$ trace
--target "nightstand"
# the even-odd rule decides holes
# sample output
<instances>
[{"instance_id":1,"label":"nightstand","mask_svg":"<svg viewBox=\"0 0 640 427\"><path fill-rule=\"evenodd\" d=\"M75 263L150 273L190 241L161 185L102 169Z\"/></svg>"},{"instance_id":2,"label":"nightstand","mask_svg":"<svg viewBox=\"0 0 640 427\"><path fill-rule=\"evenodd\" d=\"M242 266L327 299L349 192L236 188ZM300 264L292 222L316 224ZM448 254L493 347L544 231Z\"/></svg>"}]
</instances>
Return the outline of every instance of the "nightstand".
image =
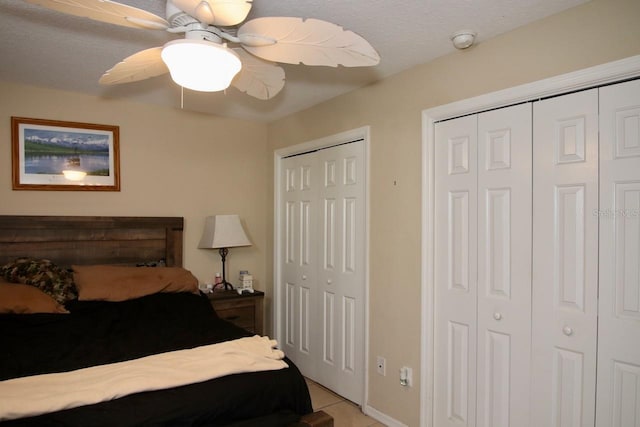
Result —
<instances>
[{"instance_id":1,"label":"nightstand","mask_svg":"<svg viewBox=\"0 0 640 427\"><path fill-rule=\"evenodd\" d=\"M263 306L264 292L260 291L240 295L236 291L226 290L224 291L215 291L209 294L208 297L218 316L222 319L230 322L251 332L259 335L263 335Z\"/></svg>"}]
</instances>

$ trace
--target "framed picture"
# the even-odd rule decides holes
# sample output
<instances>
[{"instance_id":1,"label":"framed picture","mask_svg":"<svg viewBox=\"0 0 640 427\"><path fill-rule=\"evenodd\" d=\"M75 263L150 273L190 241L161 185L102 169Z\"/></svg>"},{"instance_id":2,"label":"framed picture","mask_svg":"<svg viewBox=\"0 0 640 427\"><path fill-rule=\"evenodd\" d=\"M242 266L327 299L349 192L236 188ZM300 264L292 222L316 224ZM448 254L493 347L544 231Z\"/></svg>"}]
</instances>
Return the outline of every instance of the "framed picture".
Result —
<instances>
[{"instance_id":1,"label":"framed picture","mask_svg":"<svg viewBox=\"0 0 640 427\"><path fill-rule=\"evenodd\" d=\"M115 126L28 118L11 117L12 137L12 169L14 190L70 190L93 191L120 191L119 166L119 127Z\"/></svg>"}]
</instances>

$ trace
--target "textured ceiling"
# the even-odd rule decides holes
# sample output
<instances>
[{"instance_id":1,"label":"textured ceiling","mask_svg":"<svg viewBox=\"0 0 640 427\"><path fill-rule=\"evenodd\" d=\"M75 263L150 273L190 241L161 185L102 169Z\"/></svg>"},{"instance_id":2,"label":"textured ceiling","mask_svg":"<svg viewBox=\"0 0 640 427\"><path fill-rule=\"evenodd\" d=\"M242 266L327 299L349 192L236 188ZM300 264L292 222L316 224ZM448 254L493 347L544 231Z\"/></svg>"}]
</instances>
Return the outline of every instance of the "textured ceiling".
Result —
<instances>
[{"instance_id":1,"label":"textured ceiling","mask_svg":"<svg viewBox=\"0 0 640 427\"><path fill-rule=\"evenodd\" d=\"M588 0L277 0L253 0L253 7L248 19L265 16L292 16L323 19L338 24L363 36L376 48L382 59L379 66L368 68L338 68L283 65L286 73L286 87L273 99L266 101L257 100L233 88L217 93L200 93L184 90L184 108L191 111L258 121L272 121L388 76L454 51L449 36L460 29L472 29L478 33L477 44L510 30L585 2ZM16 0L0 0L0 80L157 104L180 108L181 97L180 90L167 75L129 84L108 87L100 86L97 81L103 73L124 58L140 50L161 45L178 36L161 31L139 30L111 25L54 12ZM164 16L164 0L122 0L121 2Z\"/></svg>"}]
</instances>

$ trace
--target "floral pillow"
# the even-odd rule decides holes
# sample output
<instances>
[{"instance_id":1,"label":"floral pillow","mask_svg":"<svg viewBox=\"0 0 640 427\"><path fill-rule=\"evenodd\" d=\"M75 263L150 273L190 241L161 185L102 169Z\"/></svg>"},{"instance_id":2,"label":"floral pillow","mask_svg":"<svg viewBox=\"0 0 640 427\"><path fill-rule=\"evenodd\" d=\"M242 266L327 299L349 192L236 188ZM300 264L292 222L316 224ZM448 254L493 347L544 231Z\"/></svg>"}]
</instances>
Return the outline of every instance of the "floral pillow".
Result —
<instances>
[{"instance_id":1,"label":"floral pillow","mask_svg":"<svg viewBox=\"0 0 640 427\"><path fill-rule=\"evenodd\" d=\"M73 280L73 275L71 272L59 267L47 259L36 259L24 257L16 260L0 267L0 277L10 282L31 285L36 287L45 293L49 295L60 304L65 304L68 300L77 299L77 290Z\"/></svg>"}]
</instances>

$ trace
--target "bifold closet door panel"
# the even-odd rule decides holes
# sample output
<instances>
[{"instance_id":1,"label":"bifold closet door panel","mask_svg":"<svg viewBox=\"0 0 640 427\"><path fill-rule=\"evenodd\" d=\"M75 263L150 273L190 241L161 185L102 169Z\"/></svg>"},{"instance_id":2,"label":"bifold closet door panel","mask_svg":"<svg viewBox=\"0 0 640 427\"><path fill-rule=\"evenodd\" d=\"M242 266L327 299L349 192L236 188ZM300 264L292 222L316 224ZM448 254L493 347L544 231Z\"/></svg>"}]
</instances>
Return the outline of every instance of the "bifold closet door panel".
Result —
<instances>
[{"instance_id":1,"label":"bifold closet door panel","mask_svg":"<svg viewBox=\"0 0 640 427\"><path fill-rule=\"evenodd\" d=\"M600 88L600 208L598 212L600 227L600 276L599 287L597 427L640 427L640 81L636 80Z\"/></svg>"},{"instance_id":2,"label":"bifold closet door panel","mask_svg":"<svg viewBox=\"0 0 640 427\"><path fill-rule=\"evenodd\" d=\"M311 242L317 242L317 222L318 188L319 182L317 160L311 153L283 159L281 169L281 225L282 235L281 258L283 262L281 268L280 298L282 334L284 338L281 343L285 352L298 366L305 375L315 380L317 376L316 359L319 349L313 331L318 322L319 315L317 307L321 304L318 300L317 281L318 259L317 246Z\"/></svg>"},{"instance_id":3,"label":"bifold closet door panel","mask_svg":"<svg viewBox=\"0 0 640 427\"><path fill-rule=\"evenodd\" d=\"M598 217L592 213L598 209L598 90L594 89L540 101L534 104L533 157L533 246L532 367L532 426L565 427L594 426L595 419L598 265Z\"/></svg>"},{"instance_id":4,"label":"bifold closet door panel","mask_svg":"<svg viewBox=\"0 0 640 427\"><path fill-rule=\"evenodd\" d=\"M317 214L319 221L317 246L319 254L317 277L319 323L314 327L318 330L316 339L320 342L316 364L318 375L323 385L355 403L363 404L364 353L365 267L365 212L365 141L359 141L333 147L316 152L319 182L318 199L320 205Z\"/></svg>"},{"instance_id":5,"label":"bifold closet door panel","mask_svg":"<svg viewBox=\"0 0 640 427\"><path fill-rule=\"evenodd\" d=\"M531 248L532 172L532 121L531 104L527 103L479 114L478 119L478 209L477 368L477 425L485 427L524 427L529 425L530 407L531 293Z\"/></svg>"},{"instance_id":6,"label":"bifold closet door panel","mask_svg":"<svg viewBox=\"0 0 640 427\"><path fill-rule=\"evenodd\" d=\"M435 127L435 243L435 366L434 425L439 427L454 426L476 426L476 387L477 247L477 115L437 123Z\"/></svg>"}]
</instances>

